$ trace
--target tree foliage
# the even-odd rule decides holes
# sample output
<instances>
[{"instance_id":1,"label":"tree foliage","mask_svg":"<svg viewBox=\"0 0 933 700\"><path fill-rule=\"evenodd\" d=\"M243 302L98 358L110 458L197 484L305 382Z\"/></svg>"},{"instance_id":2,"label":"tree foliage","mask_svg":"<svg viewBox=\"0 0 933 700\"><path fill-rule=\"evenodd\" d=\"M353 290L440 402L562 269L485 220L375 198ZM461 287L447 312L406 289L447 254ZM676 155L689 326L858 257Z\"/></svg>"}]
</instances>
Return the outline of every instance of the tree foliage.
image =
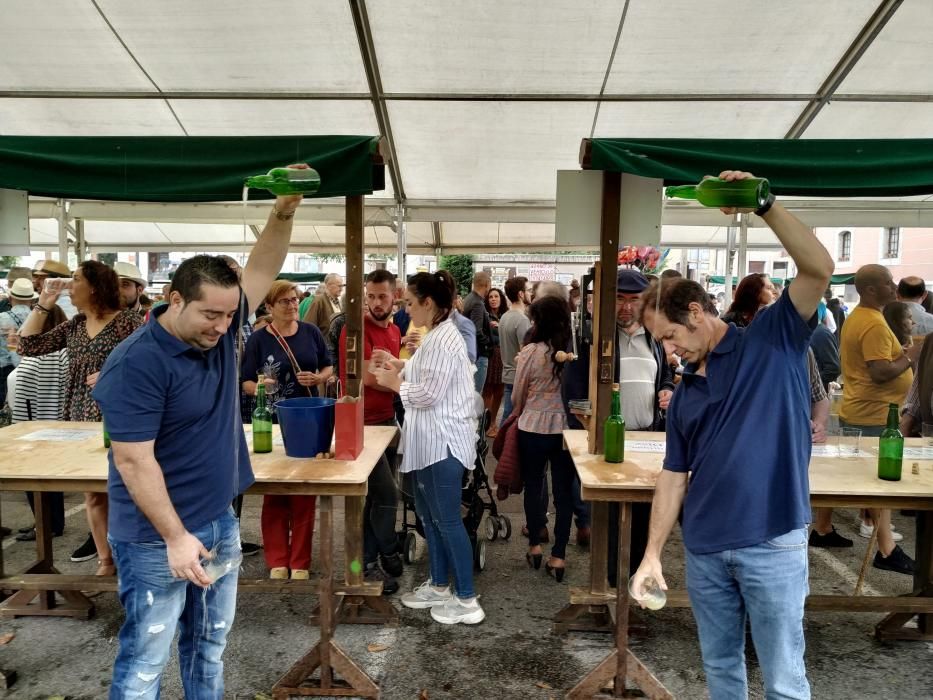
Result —
<instances>
[{"instance_id":1,"label":"tree foliage","mask_svg":"<svg viewBox=\"0 0 933 700\"><path fill-rule=\"evenodd\" d=\"M461 295L468 294L472 286L472 279L474 275L474 255L465 254L463 255L455 255L441 256L439 264L440 269L446 269L454 279Z\"/></svg>"}]
</instances>

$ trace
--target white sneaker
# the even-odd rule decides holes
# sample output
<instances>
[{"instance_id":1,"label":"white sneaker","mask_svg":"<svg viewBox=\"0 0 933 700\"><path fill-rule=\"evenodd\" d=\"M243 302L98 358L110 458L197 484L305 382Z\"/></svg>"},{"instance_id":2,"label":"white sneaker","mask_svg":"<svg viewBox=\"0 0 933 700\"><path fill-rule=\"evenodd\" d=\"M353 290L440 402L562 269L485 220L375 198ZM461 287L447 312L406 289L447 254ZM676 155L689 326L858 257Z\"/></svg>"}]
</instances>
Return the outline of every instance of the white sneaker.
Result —
<instances>
[{"instance_id":1,"label":"white sneaker","mask_svg":"<svg viewBox=\"0 0 933 700\"><path fill-rule=\"evenodd\" d=\"M485 613L479 603L476 596L469 603L452 594L447 601L442 604L431 608L431 615L434 620L443 624L455 624L459 623L470 624L477 624L485 620Z\"/></svg>"},{"instance_id":2,"label":"white sneaker","mask_svg":"<svg viewBox=\"0 0 933 700\"><path fill-rule=\"evenodd\" d=\"M874 526L867 524L860 520L859 529L859 535L866 539L870 538L874 530ZM903 540L903 535L895 530L893 523L891 526L891 535L893 541L898 542Z\"/></svg>"},{"instance_id":3,"label":"white sneaker","mask_svg":"<svg viewBox=\"0 0 933 700\"><path fill-rule=\"evenodd\" d=\"M452 598L449 586L439 592L433 585L432 581L429 579L412 591L401 596L401 600L402 604L409 608L416 609L434 608L433 606L442 604Z\"/></svg>"}]
</instances>

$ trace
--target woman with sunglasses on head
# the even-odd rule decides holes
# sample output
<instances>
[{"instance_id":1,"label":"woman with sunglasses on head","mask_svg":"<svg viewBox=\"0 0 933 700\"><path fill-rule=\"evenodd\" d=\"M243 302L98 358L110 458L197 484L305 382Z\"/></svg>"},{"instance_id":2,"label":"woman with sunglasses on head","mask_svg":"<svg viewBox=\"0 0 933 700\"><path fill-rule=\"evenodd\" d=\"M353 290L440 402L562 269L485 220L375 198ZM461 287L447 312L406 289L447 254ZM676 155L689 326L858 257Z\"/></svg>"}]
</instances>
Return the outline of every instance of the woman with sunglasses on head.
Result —
<instances>
[{"instance_id":1,"label":"woman with sunglasses on head","mask_svg":"<svg viewBox=\"0 0 933 700\"><path fill-rule=\"evenodd\" d=\"M143 323L142 316L124 307L120 296L119 279L113 268L96 261L85 261L77 267L70 282L71 303L81 311L70 320L44 333L45 322L63 290L62 286L44 286L36 304L20 330L21 346L23 356L43 356L67 348L69 365L61 418L67 421L103 421L101 411L91 394L105 361L116 346L131 335ZM91 538L72 555L72 559L82 561L97 556L98 562L97 575L108 576L116 573L107 537L108 501L106 493L85 493L85 500ZM78 556L86 551L90 556ZM57 283L66 281L48 280Z\"/></svg>"},{"instance_id":2,"label":"woman with sunglasses on head","mask_svg":"<svg viewBox=\"0 0 933 700\"><path fill-rule=\"evenodd\" d=\"M272 323L252 334L246 344L241 369L242 390L246 395L255 396L259 378L265 383L269 406L284 399L323 395L323 387L334 372L322 332L312 324L299 321L299 296L296 284L283 280L275 280L265 298L265 306L271 313ZM263 502L261 525L266 560L272 579L290 578L304 580L309 578L316 500L315 496L265 495Z\"/></svg>"}]
</instances>

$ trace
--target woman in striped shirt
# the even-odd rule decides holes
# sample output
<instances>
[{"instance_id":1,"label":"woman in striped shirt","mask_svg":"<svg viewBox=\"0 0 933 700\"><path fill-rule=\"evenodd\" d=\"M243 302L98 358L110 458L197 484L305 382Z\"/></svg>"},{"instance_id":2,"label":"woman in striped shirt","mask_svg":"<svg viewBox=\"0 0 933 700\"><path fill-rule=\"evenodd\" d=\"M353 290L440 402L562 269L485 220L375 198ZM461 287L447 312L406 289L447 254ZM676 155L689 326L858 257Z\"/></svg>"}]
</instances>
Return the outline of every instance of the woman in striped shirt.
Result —
<instances>
[{"instance_id":1,"label":"woman in striped shirt","mask_svg":"<svg viewBox=\"0 0 933 700\"><path fill-rule=\"evenodd\" d=\"M562 431L569 427L561 395L561 376L563 365L555 360L556 353L567 349L572 341L569 304L561 298L547 296L537 299L531 306L529 312L532 324L527 343L517 356L512 398L514 415L518 415L518 441L524 487L524 505L529 534L529 547L526 559L530 567L539 569L543 557L540 541L541 531L546 528L546 502L541 499L549 463L556 511L554 544L545 567L546 572L562 582L565 571L565 551L569 537L573 512L573 492L575 469L571 458L563 444Z\"/></svg>"},{"instance_id":2,"label":"woman in striped shirt","mask_svg":"<svg viewBox=\"0 0 933 700\"><path fill-rule=\"evenodd\" d=\"M449 317L455 294L454 280L446 270L433 273L418 273L411 278L406 293L406 302L412 326L427 326L428 331L410 361L396 360L383 351L374 352L372 359L381 368L374 371L378 383L398 393L405 408L405 418L399 450L403 456L400 472L413 474L416 511L423 524L429 553L431 578L412 592L402 596L402 603L409 608L420 609L430 608L433 619L444 624L480 623L486 617L474 592L472 547L460 515L463 469L473 469L475 459L476 421L474 381L463 338ZM449 588L449 569L453 571L454 591Z\"/></svg>"}]
</instances>

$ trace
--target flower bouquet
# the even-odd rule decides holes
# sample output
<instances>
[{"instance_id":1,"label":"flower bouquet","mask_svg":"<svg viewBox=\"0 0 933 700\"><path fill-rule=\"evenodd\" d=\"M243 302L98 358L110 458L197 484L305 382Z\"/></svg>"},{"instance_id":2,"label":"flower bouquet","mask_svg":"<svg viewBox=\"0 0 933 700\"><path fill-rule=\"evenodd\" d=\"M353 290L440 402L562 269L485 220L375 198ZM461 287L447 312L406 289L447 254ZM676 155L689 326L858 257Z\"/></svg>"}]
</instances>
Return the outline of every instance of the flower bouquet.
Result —
<instances>
[{"instance_id":1,"label":"flower bouquet","mask_svg":"<svg viewBox=\"0 0 933 700\"><path fill-rule=\"evenodd\" d=\"M658 274L663 268L671 249L660 250L650 246L626 246L619 251L617 261L618 266L626 266L636 268L645 274Z\"/></svg>"}]
</instances>

